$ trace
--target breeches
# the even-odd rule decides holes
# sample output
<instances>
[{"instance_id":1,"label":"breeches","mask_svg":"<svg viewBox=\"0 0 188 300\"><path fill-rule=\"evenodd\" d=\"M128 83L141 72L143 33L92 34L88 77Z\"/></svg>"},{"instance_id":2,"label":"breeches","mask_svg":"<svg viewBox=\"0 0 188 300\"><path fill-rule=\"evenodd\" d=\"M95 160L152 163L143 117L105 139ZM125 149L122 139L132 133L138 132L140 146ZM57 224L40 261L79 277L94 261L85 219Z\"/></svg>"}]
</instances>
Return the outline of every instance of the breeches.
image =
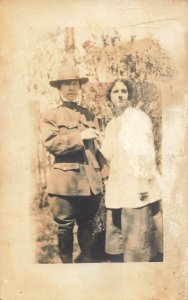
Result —
<instances>
[{"instance_id":1,"label":"breeches","mask_svg":"<svg viewBox=\"0 0 188 300\"><path fill-rule=\"evenodd\" d=\"M49 194L48 200L51 211L53 215L54 220L58 225L58 230L59 244L60 252L64 254L68 254L72 255L73 249L73 227L76 222L78 226L78 230L77 234L78 238L78 242L81 250L83 254L89 253L91 249L92 239L92 223L96 213L99 207L101 195L82 196L83 197L75 196L76 197L55 195Z\"/></svg>"}]
</instances>

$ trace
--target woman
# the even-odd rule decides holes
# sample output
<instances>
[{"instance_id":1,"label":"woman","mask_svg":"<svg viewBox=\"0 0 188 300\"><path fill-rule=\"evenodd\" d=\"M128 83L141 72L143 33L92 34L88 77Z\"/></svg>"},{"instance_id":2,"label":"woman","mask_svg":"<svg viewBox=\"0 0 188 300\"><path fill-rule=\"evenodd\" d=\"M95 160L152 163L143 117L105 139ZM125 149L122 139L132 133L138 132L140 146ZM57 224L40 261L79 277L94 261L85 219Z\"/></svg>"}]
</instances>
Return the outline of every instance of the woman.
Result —
<instances>
[{"instance_id":1,"label":"woman","mask_svg":"<svg viewBox=\"0 0 188 300\"><path fill-rule=\"evenodd\" d=\"M121 261L121 253L125 262L136 261L154 261L158 251L156 240L156 221L160 226L160 232L162 232L162 218L160 210L160 206L161 192L159 186L160 176L156 170L154 145L153 141L152 124L150 119L147 114L140 110L140 104L133 99L133 90L130 81L117 80L113 84L108 94L115 111L115 116L108 124L105 132L105 136L101 150L103 154L110 163L110 172L108 181L106 184L106 195L105 204L107 208L106 247L106 252L111 255L111 261Z\"/></svg>"}]
</instances>

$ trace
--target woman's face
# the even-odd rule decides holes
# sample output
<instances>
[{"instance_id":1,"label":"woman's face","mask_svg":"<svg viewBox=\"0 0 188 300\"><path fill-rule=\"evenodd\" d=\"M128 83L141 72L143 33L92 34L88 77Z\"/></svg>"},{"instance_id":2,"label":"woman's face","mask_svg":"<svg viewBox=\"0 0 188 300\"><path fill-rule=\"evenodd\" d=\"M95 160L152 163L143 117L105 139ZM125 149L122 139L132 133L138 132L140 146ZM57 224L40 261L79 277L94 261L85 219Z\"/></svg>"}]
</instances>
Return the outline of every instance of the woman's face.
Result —
<instances>
[{"instance_id":1,"label":"woman's face","mask_svg":"<svg viewBox=\"0 0 188 300\"><path fill-rule=\"evenodd\" d=\"M121 81L117 81L112 89L111 94L111 100L113 104L116 109L122 109L127 105L128 97L128 91L126 85Z\"/></svg>"}]
</instances>

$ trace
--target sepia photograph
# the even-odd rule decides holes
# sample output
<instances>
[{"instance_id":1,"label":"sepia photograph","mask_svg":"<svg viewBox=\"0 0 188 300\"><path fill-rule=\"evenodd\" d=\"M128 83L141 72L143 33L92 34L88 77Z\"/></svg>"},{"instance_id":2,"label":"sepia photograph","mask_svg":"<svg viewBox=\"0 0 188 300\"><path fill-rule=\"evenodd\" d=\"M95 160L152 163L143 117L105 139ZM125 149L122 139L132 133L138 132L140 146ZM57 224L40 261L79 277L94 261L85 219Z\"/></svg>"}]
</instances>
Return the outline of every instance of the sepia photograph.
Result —
<instances>
[{"instance_id":1,"label":"sepia photograph","mask_svg":"<svg viewBox=\"0 0 188 300\"><path fill-rule=\"evenodd\" d=\"M187 267L188 251L187 229L188 163L188 2L184 0L149 1L145 0L89 1L37 1L0 1L1 27L0 31L1 51L0 59L1 67L1 157L2 161L1 180L1 211L0 226L2 234L0 241L1 250L0 265L3 271L0 277L0 299L5 300L63 300L96 299L109 300L186 300L188 296L188 271Z\"/></svg>"},{"instance_id":2,"label":"sepia photograph","mask_svg":"<svg viewBox=\"0 0 188 300\"><path fill-rule=\"evenodd\" d=\"M42 263L52 263L59 262L58 255L63 263L82 262L139 262L162 261L163 254L162 243L162 196L161 183L162 159L161 155L162 135L162 115L160 82L170 82L175 77L175 69L173 63L159 44L150 38L136 39L136 33L133 37L126 34L126 29L109 29L93 32L85 32L83 40L83 30L68 27L49 35L37 50L34 56L28 88L29 93L38 100L31 99L32 114L36 117L38 144L35 174L38 182L38 190L33 202L33 211L38 224L37 233L37 262ZM58 50L55 57L54 52ZM39 115L41 120L39 125Z\"/></svg>"}]
</instances>

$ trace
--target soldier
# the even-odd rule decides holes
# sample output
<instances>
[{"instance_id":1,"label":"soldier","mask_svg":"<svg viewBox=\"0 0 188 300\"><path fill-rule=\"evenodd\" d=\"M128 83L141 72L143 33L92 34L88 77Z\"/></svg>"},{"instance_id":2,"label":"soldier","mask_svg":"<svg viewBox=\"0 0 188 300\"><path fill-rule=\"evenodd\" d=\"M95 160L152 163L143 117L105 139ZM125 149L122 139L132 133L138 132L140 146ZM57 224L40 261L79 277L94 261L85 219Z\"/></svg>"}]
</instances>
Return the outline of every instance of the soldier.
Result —
<instances>
[{"instance_id":1,"label":"soldier","mask_svg":"<svg viewBox=\"0 0 188 300\"><path fill-rule=\"evenodd\" d=\"M82 258L81 262L92 262L92 223L99 206L103 189L102 186L101 170L106 177L106 166L105 161L98 148L98 144L100 133L97 120L94 115L85 108L78 105L78 94L81 86L87 82L89 78L80 78L75 66L67 62L61 65L57 79L49 82L51 86L57 88L59 92L61 102L60 106L47 112L42 116L41 129L43 142L48 151L54 156L54 163L51 170L51 173L47 181L48 202L55 221L58 225L58 243L60 251L60 256L63 263L73 263L73 228L76 221L78 227L77 236Z\"/></svg>"}]
</instances>

